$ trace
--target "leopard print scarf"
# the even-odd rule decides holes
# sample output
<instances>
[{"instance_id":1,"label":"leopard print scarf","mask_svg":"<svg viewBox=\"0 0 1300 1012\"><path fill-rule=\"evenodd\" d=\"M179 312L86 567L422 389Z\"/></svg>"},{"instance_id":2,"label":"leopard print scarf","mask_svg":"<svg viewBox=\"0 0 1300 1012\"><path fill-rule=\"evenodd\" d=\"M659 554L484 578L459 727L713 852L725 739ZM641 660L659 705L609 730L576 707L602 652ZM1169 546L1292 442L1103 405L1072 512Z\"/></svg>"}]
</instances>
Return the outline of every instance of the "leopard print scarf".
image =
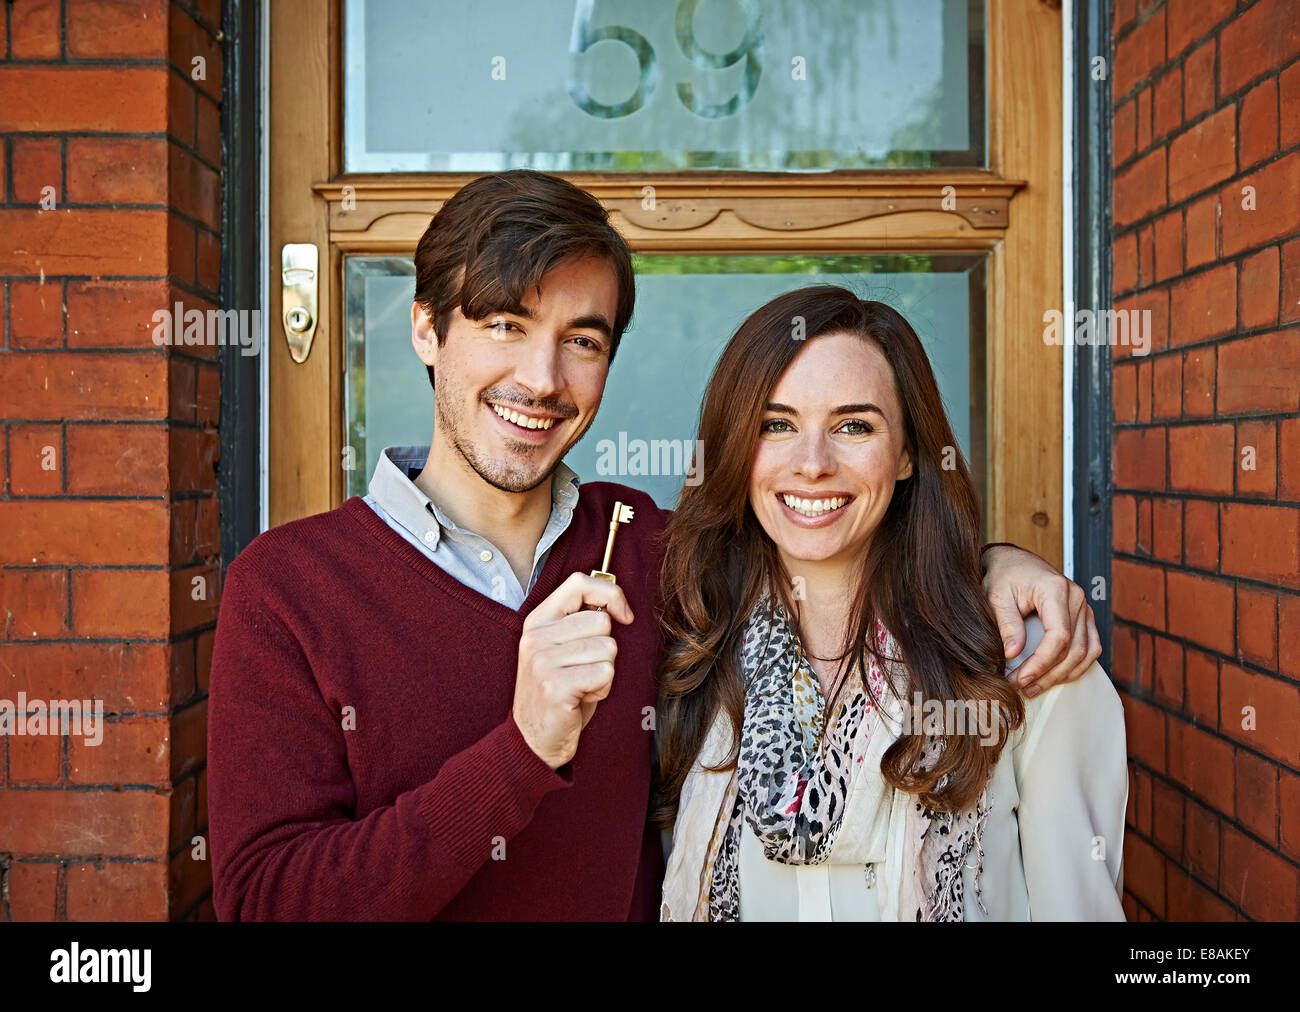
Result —
<instances>
[{"instance_id":1,"label":"leopard print scarf","mask_svg":"<svg viewBox=\"0 0 1300 1012\"><path fill-rule=\"evenodd\" d=\"M768 859L787 864L819 864L829 858L843 816L855 760L860 763L871 730L876 701L884 701L888 680L881 657L901 664L899 647L879 621L875 629L875 655L869 655L870 696L857 678L845 691L828 728L824 701L787 610L774 596L767 592L752 612L741 645L741 667L746 693L738 764L723 804L727 816L710 847L706 870L708 920L739 920L738 856L744 823L755 832ZM982 867L981 833L988 813L987 791L972 810L956 813L933 813L917 801L908 806L915 850L915 920L964 920L962 869L971 850L977 850ZM938 755L939 744L931 741L921 765L928 769Z\"/></svg>"}]
</instances>

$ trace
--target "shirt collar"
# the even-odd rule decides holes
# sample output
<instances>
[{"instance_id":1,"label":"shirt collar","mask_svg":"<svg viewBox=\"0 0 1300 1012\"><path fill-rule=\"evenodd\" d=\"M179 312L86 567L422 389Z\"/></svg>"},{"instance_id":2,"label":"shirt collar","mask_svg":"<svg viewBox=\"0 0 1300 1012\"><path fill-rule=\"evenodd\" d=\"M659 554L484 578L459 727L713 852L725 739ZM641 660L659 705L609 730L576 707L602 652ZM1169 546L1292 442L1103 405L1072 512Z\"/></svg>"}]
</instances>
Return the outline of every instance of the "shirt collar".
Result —
<instances>
[{"instance_id":1,"label":"shirt collar","mask_svg":"<svg viewBox=\"0 0 1300 1012\"><path fill-rule=\"evenodd\" d=\"M386 513L429 547L435 549L444 533L453 534L462 532L415 483L413 478L420 473L427 461L430 447L425 446L389 446L382 451L369 486L369 493ZM571 512L577 504L580 478L562 459L552 473L552 515L557 511Z\"/></svg>"}]
</instances>

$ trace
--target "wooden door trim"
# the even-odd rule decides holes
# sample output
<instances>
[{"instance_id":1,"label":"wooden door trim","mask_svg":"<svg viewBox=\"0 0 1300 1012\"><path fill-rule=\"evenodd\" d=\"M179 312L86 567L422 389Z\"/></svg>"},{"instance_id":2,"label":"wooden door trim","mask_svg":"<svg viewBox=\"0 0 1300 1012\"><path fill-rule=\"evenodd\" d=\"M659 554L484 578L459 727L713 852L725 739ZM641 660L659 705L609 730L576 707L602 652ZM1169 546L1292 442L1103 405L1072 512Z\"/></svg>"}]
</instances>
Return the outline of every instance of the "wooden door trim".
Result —
<instances>
[{"instance_id":1,"label":"wooden door trim","mask_svg":"<svg viewBox=\"0 0 1300 1012\"><path fill-rule=\"evenodd\" d=\"M825 252L894 251L900 249L987 250L1004 237L1011 198L1026 183L1003 179L991 173L903 173L867 174L855 172L816 178L765 177L760 179L709 176L699 180L662 177L612 178L588 173L564 176L593 194L612 212L615 224L638 252L724 252L738 243L756 251ZM432 214L474 175L452 177L384 179L348 177L314 186L328 206L331 242L348 252L397 253L413 249Z\"/></svg>"},{"instance_id":2,"label":"wooden door trim","mask_svg":"<svg viewBox=\"0 0 1300 1012\"><path fill-rule=\"evenodd\" d=\"M341 72L337 58L340 6L315 0L277 0L268 11L269 50L268 139L269 174L268 385L268 521L272 526L331 508L341 497L341 426L334 424L336 406L341 400L341 348L338 335L341 254L330 243L324 205L312 188L319 179L330 178L337 156L337 132L331 129L337 110ZM315 243L320 253L317 324L311 350L304 362L296 364L290 356L282 324L280 258L282 245L290 242Z\"/></svg>"},{"instance_id":3,"label":"wooden door trim","mask_svg":"<svg viewBox=\"0 0 1300 1012\"><path fill-rule=\"evenodd\" d=\"M988 352L990 472L986 508L993 540L1015 542L1061 567L1063 546L1063 457L1062 349L1043 341L1043 314L1063 304L1062 191L1061 18L1059 8L1010 0L988 0L988 96L990 160L991 168L1003 175L1032 181L1011 203L1006 237L990 255Z\"/></svg>"}]
</instances>

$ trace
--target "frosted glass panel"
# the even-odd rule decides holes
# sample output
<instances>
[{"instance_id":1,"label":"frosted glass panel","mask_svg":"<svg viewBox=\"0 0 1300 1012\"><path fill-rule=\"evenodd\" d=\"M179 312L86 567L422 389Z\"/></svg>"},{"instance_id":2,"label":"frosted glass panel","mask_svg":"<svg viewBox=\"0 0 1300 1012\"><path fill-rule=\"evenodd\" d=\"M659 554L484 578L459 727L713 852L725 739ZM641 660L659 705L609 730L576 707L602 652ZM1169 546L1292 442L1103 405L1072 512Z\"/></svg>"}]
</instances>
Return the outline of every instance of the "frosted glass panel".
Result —
<instances>
[{"instance_id":1,"label":"frosted glass panel","mask_svg":"<svg viewBox=\"0 0 1300 1012\"><path fill-rule=\"evenodd\" d=\"M984 0L477 0L473 3L420 0L347 0L345 7L345 172L489 171L521 166L553 171L730 168L746 170L824 170L855 167L927 167L984 164Z\"/></svg>"},{"instance_id":2,"label":"frosted glass panel","mask_svg":"<svg viewBox=\"0 0 1300 1012\"><path fill-rule=\"evenodd\" d=\"M410 314L415 288L414 266L410 257L349 257L345 262L345 332L346 350L344 405L346 420L344 461L347 496L364 494L384 446L428 444L434 422L433 394L426 369L412 348Z\"/></svg>"},{"instance_id":3,"label":"frosted glass panel","mask_svg":"<svg viewBox=\"0 0 1300 1012\"><path fill-rule=\"evenodd\" d=\"M681 255L637 255L637 301L633 324L625 334L608 379L602 405L591 429L565 458L583 480L612 480L644 490L665 507L672 507L685 481L704 388L722 347L749 313L780 293L811 284L837 284L896 307L914 326L930 357L957 438L971 465L982 499L985 480L984 258L978 255L891 255L887 256ZM346 437L357 465L346 473L348 494L363 494L384 445L427 443L433 428L432 393L425 368L411 348L409 311L415 287L410 258L349 257L345 273L347 367L345 383Z\"/></svg>"}]
</instances>

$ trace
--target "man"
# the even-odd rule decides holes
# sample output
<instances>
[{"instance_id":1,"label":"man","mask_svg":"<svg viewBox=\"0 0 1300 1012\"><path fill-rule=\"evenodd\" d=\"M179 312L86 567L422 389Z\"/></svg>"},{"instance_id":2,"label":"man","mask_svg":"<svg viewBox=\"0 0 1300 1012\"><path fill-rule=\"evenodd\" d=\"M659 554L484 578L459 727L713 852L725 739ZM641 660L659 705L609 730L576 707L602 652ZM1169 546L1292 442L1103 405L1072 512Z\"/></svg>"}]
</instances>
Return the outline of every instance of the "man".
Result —
<instances>
[{"instance_id":1,"label":"man","mask_svg":"<svg viewBox=\"0 0 1300 1012\"><path fill-rule=\"evenodd\" d=\"M663 865L658 833L646 823L652 767L654 678L662 647L654 607L664 513L644 493L606 482L582 484L561 459L592 423L635 296L629 252L596 199L557 177L517 170L469 183L438 212L418 245L411 339L434 387L436 423L430 446L386 449L365 498L261 534L228 570L212 663L209 727L209 807L216 911L222 919L653 919ZM1041 561L1014 548L986 552L987 584L1011 655L1025 643L1020 613L1038 609L1050 632L1023 670L1043 687L1082 673L1101 651L1082 592ZM614 500L632 504L636 514L616 540L614 586L584 574L600 567Z\"/></svg>"}]
</instances>

